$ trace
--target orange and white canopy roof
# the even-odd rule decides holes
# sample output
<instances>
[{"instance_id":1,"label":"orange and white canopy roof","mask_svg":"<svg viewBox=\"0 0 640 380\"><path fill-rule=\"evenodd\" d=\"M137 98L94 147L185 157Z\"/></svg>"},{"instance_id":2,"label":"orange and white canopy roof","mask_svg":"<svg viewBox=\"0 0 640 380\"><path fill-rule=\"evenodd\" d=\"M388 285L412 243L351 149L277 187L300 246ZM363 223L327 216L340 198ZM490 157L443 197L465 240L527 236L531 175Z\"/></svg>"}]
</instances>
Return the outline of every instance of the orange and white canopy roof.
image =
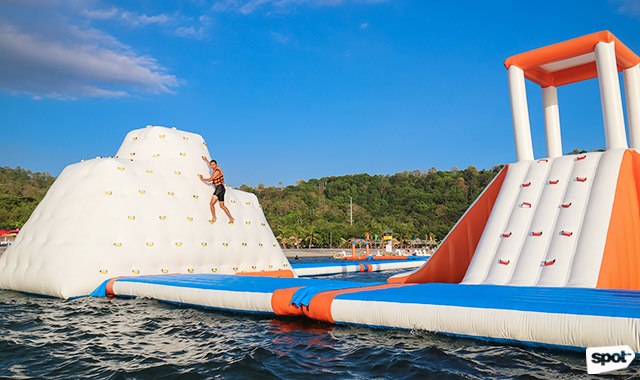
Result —
<instances>
[{"instance_id":1,"label":"orange and white canopy roof","mask_svg":"<svg viewBox=\"0 0 640 380\"><path fill-rule=\"evenodd\" d=\"M509 57L504 64L508 70L513 64L523 70L526 78L544 87L552 86L556 87L598 77L594 52L597 44L601 42L609 43L614 41L617 67L618 71L630 68L640 63L640 58L621 42L610 31L601 31L537 49Z\"/></svg>"}]
</instances>

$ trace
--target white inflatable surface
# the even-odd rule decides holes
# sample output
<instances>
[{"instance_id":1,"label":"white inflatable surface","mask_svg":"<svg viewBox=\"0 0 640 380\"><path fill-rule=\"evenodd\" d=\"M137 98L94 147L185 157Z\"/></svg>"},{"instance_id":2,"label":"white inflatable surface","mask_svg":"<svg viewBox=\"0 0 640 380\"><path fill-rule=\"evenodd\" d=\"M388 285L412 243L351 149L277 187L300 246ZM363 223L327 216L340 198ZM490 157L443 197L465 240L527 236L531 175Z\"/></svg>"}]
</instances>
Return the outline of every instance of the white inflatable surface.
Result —
<instances>
[{"instance_id":1,"label":"white inflatable surface","mask_svg":"<svg viewBox=\"0 0 640 380\"><path fill-rule=\"evenodd\" d=\"M200 156L211 157L204 141L200 135L169 128L150 126L129 132L114 158L98 158L71 165L65 168L27 222L13 245L0 257L0 288L66 298L88 295L104 281L117 276L132 276L171 273L218 273L222 274L291 269L268 224L255 195L227 187L225 203L236 221L231 226L225 213L216 205L217 222L210 224L211 215L209 207L213 186L202 182L197 175L209 176L210 170Z\"/></svg>"}]
</instances>

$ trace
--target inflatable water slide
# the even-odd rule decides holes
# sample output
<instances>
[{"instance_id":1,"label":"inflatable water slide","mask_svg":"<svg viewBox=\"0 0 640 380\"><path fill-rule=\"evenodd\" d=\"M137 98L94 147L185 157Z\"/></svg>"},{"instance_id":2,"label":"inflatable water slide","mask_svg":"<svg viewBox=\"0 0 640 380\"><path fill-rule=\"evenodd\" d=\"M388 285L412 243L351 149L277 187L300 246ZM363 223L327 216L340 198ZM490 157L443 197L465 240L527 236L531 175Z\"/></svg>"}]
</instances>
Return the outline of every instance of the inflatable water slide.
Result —
<instances>
[{"instance_id":1,"label":"inflatable water slide","mask_svg":"<svg viewBox=\"0 0 640 380\"><path fill-rule=\"evenodd\" d=\"M501 342L580 350L595 346L627 345L640 352L640 209L640 58L606 30L517 55L506 59L517 161L505 166L453 228L428 262L412 272L391 277L386 284L298 278L274 239L255 196L229 188L229 207L237 222L231 225L221 218L209 224L208 192L195 175L203 170L200 156L209 154L201 137L186 132L155 127L130 132L116 157L91 160L65 169L25 226L15 243L0 259L0 288L68 298L90 295L143 296L174 303L224 310L280 316L303 316L326 322L388 328L416 329ZM576 155L563 155L557 87L595 78L599 81L606 150ZM541 86L546 138L546 157L534 158L525 85L525 79ZM623 72L629 135L628 144L618 72Z\"/></svg>"}]
</instances>

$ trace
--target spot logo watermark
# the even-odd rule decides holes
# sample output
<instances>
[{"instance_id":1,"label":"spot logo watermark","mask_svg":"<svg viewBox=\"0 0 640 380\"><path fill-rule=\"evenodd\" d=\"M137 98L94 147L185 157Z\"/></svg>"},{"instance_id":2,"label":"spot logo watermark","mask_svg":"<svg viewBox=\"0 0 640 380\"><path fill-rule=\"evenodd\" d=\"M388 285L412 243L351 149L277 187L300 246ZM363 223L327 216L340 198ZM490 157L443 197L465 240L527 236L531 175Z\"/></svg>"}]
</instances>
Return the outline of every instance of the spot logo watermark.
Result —
<instances>
[{"instance_id":1,"label":"spot logo watermark","mask_svg":"<svg viewBox=\"0 0 640 380\"><path fill-rule=\"evenodd\" d=\"M593 347L587 348L586 353L587 374L597 374L627 368L636 356L634 352L628 345L623 345L621 346Z\"/></svg>"}]
</instances>

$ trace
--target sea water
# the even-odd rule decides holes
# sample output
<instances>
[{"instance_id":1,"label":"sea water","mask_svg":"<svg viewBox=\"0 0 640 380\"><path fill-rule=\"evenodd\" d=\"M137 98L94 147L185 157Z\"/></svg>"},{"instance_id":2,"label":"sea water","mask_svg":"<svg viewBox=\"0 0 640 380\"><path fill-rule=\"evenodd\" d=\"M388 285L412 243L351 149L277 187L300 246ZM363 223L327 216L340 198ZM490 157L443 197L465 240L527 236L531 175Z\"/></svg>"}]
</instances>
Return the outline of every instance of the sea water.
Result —
<instances>
[{"instance_id":1,"label":"sea water","mask_svg":"<svg viewBox=\"0 0 640 380\"><path fill-rule=\"evenodd\" d=\"M584 353L505 345L420 331L388 330L326 324L302 318L275 318L178 306L149 299L87 298L68 300L45 298L8 291L0 291L0 378L36 378L59 379L85 378L116 379L381 379L567 379L587 377ZM383 281L395 272L342 274L325 278L361 281ZM640 378L640 360L636 360L627 370L613 373L616 378ZM302 259L291 263L320 261L316 259Z\"/></svg>"}]
</instances>

